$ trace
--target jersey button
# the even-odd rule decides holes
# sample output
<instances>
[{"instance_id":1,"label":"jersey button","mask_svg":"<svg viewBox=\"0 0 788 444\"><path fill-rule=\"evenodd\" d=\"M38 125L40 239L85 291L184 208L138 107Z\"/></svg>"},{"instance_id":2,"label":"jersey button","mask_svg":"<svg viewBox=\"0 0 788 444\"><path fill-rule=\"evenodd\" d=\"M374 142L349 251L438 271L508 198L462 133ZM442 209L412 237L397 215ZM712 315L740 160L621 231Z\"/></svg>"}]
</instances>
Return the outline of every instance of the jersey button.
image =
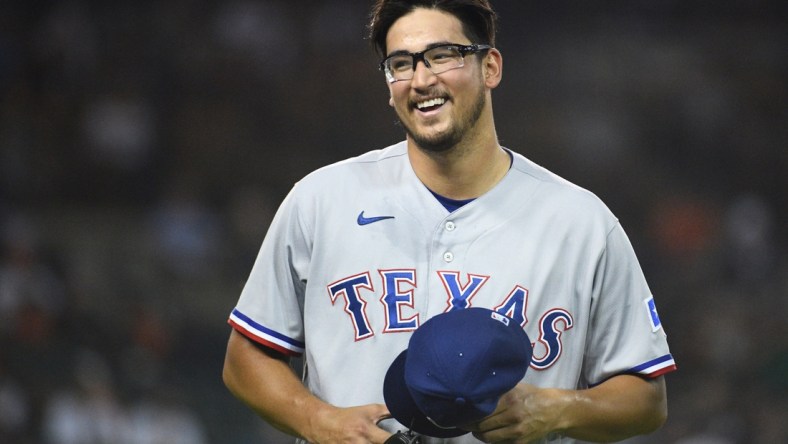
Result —
<instances>
[{"instance_id":1,"label":"jersey button","mask_svg":"<svg viewBox=\"0 0 788 444\"><path fill-rule=\"evenodd\" d=\"M449 252L445 252L443 255L443 258L445 262L452 262L454 258L453 253Z\"/></svg>"},{"instance_id":2,"label":"jersey button","mask_svg":"<svg viewBox=\"0 0 788 444\"><path fill-rule=\"evenodd\" d=\"M456 226L455 222L449 221L445 223L445 228L447 231L451 231L455 230Z\"/></svg>"}]
</instances>

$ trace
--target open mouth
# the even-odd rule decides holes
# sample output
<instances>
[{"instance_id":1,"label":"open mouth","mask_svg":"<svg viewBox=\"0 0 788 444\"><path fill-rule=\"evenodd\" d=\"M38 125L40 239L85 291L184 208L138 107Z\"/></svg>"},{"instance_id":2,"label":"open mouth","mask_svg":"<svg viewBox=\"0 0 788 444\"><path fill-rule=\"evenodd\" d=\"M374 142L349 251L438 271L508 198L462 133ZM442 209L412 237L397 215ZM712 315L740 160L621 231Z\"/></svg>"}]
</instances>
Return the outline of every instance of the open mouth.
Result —
<instances>
[{"instance_id":1,"label":"open mouth","mask_svg":"<svg viewBox=\"0 0 788 444\"><path fill-rule=\"evenodd\" d=\"M416 102L415 107L420 111L424 112L428 112L433 111L438 109L446 103L446 98L433 98L426 100Z\"/></svg>"}]
</instances>

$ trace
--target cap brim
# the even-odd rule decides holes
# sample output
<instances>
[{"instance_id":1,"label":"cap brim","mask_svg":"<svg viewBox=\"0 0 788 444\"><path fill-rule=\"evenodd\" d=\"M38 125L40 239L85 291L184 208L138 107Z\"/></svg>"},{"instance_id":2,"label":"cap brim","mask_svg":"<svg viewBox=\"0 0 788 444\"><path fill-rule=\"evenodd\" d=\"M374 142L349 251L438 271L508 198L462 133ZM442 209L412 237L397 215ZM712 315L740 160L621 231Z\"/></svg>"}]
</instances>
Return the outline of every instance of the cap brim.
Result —
<instances>
[{"instance_id":1,"label":"cap brim","mask_svg":"<svg viewBox=\"0 0 788 444\"><path fill-rule=\"evenodd\" d=\"M405 350L392 362L385 376L383 391L385 403L393 417L404 426L417 433L435 438L450 438L460 436L470 432L457 428L441 428L432 423L418 408L405 383L405 365L407 357L407 350Z\"/></svg>"}]
</instances>

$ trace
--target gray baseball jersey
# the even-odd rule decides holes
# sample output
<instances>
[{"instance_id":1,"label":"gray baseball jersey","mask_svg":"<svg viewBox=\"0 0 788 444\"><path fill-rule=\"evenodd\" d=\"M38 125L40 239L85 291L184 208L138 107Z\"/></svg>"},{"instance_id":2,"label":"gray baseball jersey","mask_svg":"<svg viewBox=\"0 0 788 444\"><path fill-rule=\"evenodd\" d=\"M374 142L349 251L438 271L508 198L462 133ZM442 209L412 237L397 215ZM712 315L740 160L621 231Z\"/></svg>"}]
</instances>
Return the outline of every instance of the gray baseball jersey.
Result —
<instances>
[{"instance_id":1,"label":"gray baseball jersey","mask_svg":"<svg viewBox=\"0 0 788 444\"><path fill-rule=\"evenodd\" d=\"M675 369L653 299L628 238L615 217L597 197L513 152L511 170L493 189L450 214L416 176L409 161L405 142L316 170L295 185L276 214L229 323L246 337L291 356L305 355L307 387L319 398L341 407L383 402L383 380L390 363L407 346L410 334L430 317L448 311L475 306L493 309L519 322L534 342L532 364L523 381L541 387L587 388L623 372L652 378ZM426 440L431 443L478 443L471 435L447 440ZM405 428L390 419L381 424L392 431ZM474 331L456 331L457 335L473 336ZM566 438L554 437L555 442L571 442Z\"/></svg>"}]
</instances>

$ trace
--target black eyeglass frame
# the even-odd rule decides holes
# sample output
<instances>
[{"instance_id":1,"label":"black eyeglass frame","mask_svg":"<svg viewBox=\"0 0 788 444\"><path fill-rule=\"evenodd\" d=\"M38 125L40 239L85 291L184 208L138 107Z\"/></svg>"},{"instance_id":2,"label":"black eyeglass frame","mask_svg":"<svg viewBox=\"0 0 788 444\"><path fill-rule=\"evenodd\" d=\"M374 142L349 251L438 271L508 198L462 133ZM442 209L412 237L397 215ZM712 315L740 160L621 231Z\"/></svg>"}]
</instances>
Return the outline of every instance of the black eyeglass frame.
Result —
<instances>
[{"instance_id":1,"label":"black eyeglass frame","mask_svg":"<svg viewBox=\"0 0 788 444\"><path fill-rule=\"evenodd\" d=\"M455 47L463 59L468 55L494 48L490 45L484 44L474 44L466 45L450 43L432 45L423 51L413 53L405 51L396 52L383 59L380 63L378 69L386 73L387 79L392 83L403 80L411 80L409 79L395 79L392 73L386 70L386 64L391 58L406 55L412 56L412 69L415 73L418 62L422 61L427 68L431 69L429 62L424 58L424 54L437 48Z\"/></svg>"}]
</instances>

